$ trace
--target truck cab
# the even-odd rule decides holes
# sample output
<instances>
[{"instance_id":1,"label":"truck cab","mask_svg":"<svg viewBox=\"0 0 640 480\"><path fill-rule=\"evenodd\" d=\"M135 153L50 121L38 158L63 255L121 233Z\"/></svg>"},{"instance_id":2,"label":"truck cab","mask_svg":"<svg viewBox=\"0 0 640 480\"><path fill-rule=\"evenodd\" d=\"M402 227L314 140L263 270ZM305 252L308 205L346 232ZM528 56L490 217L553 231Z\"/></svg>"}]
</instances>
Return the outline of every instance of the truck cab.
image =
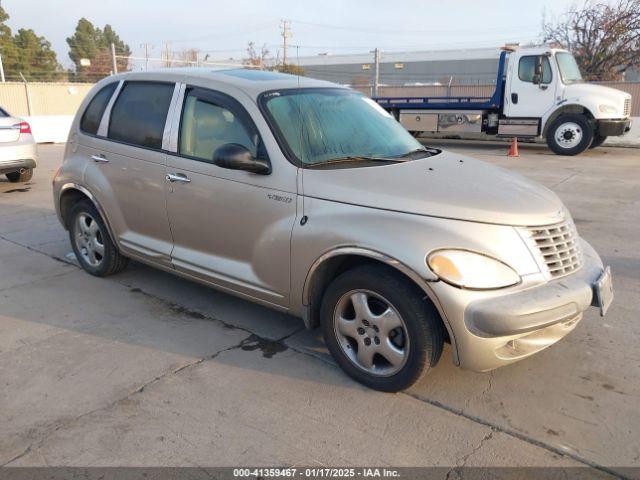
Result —
<instances>
[{"instance_id":1,"label":"truck cab","mask_svg":"<svg viewBox=\"0 0 640 480\"><path fill-rule=\"evenodd\" d=\"M575 155L602 144L608 136L624 135L630 128L631 95L615 89L585 82L575 59L569 51L544 46L532 47L503 48L499 56L495 90L491 95L473 96L375 97L377 102L396 117L410 132L417 134L425 132L449 135L482 134L500 137L545 138L550 149L560 155Z\"/></svg>"},{"instance_id":2,"label":"truck cab","mask_svg":"<svg viewBox=\"0 0 640 480\"><path fill-rule=\"evenodd\" d=\"M517 49L509 54L505 80L505 90L503 110L504 117L530 119L536 124L540 136L546 137L550 148L560 154L572 154L579 153L587 148L598 146L609 136L623 135L630 127L630 119L631 96L625 92L599 85L585 83L575 59L571 53L565 50L537 47Z\"/></svg>"}]
</instances>

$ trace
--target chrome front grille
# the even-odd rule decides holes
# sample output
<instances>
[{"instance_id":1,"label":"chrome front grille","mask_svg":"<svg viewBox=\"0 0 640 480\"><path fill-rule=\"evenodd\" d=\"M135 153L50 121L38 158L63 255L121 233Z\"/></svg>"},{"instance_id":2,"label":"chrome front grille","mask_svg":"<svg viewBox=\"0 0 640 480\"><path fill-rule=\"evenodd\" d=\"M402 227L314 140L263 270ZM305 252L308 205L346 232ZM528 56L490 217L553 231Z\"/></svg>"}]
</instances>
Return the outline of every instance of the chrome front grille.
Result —
<instances>
[{"instance_id":1,"label":"chrome front grille","mask_svg":"<svg viewBox=\"0 0 640 480\"><path fill-rule=\"evenodd\" d=\"M578 270L582 264L582 254L578 240L578 235L574 223L570 220L561 223L542 227L529 227L526 229L530 246L538 258L538 262L543 270L546 266L546 272L549 278L557 278L569 274Z\"/></svg>"},{"instance_id":2,"label":"chrome front grille","mask_svg":"<svg viewBox=\"0 0 640 480\"><path fill-rule=\"evenodd\" d=\"M626 98L624 102L623 117L628 117L630 116L631 106L631 100L630 98Z\"/></svg>"}]
</instances>

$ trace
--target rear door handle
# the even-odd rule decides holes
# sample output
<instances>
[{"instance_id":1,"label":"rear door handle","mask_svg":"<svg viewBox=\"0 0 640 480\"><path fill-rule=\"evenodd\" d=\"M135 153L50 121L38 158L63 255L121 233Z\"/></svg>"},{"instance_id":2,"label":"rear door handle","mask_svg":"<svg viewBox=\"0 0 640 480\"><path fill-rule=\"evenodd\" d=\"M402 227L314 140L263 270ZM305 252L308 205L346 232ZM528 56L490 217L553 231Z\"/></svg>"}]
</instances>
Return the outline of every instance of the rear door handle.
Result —
<instances>
[{"instance_id":1,"label":"rear door handle","mask_svg":"<svg viewBox=\"0 0 640 480\"><path fill-rule=\"evenodd\" d=\"M190 183L191 181L186 175L178 173L176 174L172 174L168 173L170 174L166 174L166 180L170 182L175 182Z\"/></svg>"},{"instance_id":2,"label":"rear door handle","mask_svg":"<svg viewBox=\"0 0 640 480\"><path fill-rule=\"evenodd\" d=\"M104 155L100 154L101 155L92 155L91 158L95 162L108 163L109 161Z\"/></svg>"}]
</instances>

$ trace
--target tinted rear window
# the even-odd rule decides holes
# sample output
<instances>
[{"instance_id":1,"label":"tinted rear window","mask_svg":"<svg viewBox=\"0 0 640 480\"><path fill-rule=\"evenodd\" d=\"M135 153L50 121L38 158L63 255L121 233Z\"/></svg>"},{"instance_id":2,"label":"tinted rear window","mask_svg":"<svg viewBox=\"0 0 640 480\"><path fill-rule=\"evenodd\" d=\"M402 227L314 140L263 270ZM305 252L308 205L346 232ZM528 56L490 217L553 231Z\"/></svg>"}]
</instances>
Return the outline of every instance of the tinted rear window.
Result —
<instances>
[{"instance_id":1,"label":"tinted rear window","mask_svg":"<svg viewBox=\"0 0 640 480\"><path fill-rule=\"evenodd\" d=\"M164 128L167 115L174 88L174 84L145 82L127 82L124 86L113 107L110 115L109 138L120 141L149 148L161 148Z\"/></svg>"},{"instance_id":2,"label":"tinted rear window","mask_svg":"<svg viewBox=\"0 0 640 480\"><path fill-rule=\"evenodd\" d=\"M83 114L80 125L81 130L87 133L96 134L98 130L104 111L118 83L111 83L100 90L91 101Z\"/></svg>"}]
</instances>

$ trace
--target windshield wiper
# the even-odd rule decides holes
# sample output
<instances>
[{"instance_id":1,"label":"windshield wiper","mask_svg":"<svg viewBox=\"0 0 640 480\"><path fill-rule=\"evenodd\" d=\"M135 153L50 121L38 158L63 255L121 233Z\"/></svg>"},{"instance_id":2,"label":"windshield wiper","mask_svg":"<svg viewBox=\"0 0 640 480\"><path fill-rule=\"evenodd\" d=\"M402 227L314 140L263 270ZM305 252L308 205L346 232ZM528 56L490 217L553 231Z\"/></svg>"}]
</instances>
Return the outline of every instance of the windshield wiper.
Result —
<instances>
[{"instance_id":1,"label":"windshield wiper","mask_svg":"<svg viewBox=\"0 0 640 480\"><path fill-rule=\"evenodd\" d=\"M437 151L423 146L424 147L414 149L410 151L403 154L397 156L391 157L389 158L405 158L418 153L428 153L432 155L436 155Z\"/></svg>"},{"instance_id":2,"label":"windshield wiper","mask_svg":"<svg viewBox=\"0 0 640 480\"><path fill-rule=\"evenodd\" d=\"M397 157L384 157L362 156L347 156L333 159L321 162L309 164L305 165L306 168L311 168L328 165L343 163L356 162L363 161L386 162L391 162L396 163L405 161L401 160Z\"/></svg>"}]
</instances>

